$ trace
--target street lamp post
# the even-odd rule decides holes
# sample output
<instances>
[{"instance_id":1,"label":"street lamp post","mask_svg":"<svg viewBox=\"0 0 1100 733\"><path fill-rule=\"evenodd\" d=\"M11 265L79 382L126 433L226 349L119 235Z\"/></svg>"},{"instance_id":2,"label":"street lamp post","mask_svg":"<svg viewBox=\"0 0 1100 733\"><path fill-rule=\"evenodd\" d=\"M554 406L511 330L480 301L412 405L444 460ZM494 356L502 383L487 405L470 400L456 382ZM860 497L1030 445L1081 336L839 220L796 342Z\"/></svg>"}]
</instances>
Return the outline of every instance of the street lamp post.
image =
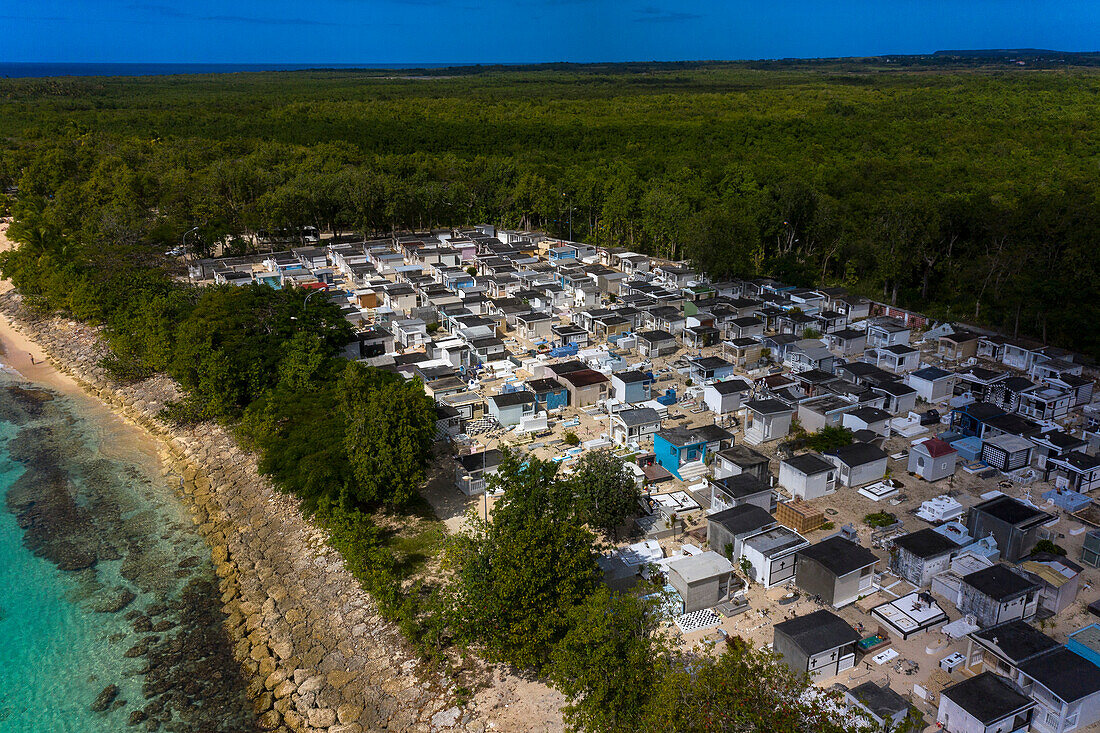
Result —
<instances>
[{"instance_id":1,"label":"street lamp post","mask_svg":"<svg viewBox=\"0 0 1100 733\"><path fill-rule=\"evenodd\" d=\"M188 235L199 230L200 226L195 226L184 233L181 238L181 246L183 253L185 268L187 266L189 282L192 281L192 278L189 266L187 262L187 254L188 252L186 243L186 239Z\"/></svg>"},{"instance_id":2,"label":"street lamp post","mask_svg":"<svg viewBox=\"0 0 1100 733\"><path fill-rule=\"evenodd\" d=\"M313 290L306 296L303 302L303 316L306 307L309 301L320 290ZM299 320L298 316L289 316L290 320L298 321Z\"/></svg>"},{"instance_id":3,"label":"street lamp post","mask_svg":"<svg viewBox=\"0 0 1100 733\"><path fill-rule=\"evenodd\" d=\"M485 522L488 522L488 517L487 494L488 488L487 481L485 477L485 453L488 449L488 442L482 452L482 472L481 474L483 483L483 487L482 491L483 495L483 518Z\"/></svg>"},{"instance_id":4,"label":"street lamp post","mask_svg":"<svg viewBox=\"0 0 1100 733\"><path fill-rule=\"evenodd\" d=\"M569 226L568 230L569 234L569 241L572 242L572 219L573 207L571 206L571 202L565 192L562 192L562 196L565 201L569 204Z\"/></svg>"}]
</instances>

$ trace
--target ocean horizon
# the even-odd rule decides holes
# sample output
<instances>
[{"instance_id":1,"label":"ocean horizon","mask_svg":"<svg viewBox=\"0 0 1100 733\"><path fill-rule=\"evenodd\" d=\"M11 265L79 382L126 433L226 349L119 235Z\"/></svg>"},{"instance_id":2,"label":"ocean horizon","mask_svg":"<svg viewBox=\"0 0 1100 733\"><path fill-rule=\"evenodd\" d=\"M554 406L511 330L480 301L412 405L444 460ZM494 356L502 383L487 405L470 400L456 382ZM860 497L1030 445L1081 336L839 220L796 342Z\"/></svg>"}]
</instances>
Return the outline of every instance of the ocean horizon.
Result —
<instances>
[{"instance_id":1,"label":"ocean horizon","mask_svg":"<svg viewBox=\"0 0 1100 733\"><path fill-rule=\"evenodd\" d=\"M358 63L354 64L326 63L99 63L73 62L0 62L0 78L38 78L72 76L77 77L100 76L154 76L188 74L218 74L275 71L336 70L387 70L434 69L484 65L490 66L499 64L455 63Z\"/></svg>"}]
</instances>

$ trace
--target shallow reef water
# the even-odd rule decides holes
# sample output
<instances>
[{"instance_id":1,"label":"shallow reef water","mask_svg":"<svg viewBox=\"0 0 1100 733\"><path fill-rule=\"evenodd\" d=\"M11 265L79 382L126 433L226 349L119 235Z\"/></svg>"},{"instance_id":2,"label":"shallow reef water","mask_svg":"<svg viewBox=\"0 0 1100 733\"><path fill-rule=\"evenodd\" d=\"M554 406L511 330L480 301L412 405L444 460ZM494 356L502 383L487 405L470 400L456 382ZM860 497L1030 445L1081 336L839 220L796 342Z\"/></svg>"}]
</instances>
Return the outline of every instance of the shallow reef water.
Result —
<instances>
[{"instance_id":1,"label":"shallow reef water","mask_svg":"<svg viewBox=\"0 0 1100 733\"><path fill-rule=\"evenodd\" d=\"M101 732L126 730L224 732L257 730L243 677L222 622L220 594L208 551L173 488L180 478L163 475L154 452L138 449L98 417L87 398L61 395L2 374L0 382L0 731Z\"/></svg>"}]
</instances>

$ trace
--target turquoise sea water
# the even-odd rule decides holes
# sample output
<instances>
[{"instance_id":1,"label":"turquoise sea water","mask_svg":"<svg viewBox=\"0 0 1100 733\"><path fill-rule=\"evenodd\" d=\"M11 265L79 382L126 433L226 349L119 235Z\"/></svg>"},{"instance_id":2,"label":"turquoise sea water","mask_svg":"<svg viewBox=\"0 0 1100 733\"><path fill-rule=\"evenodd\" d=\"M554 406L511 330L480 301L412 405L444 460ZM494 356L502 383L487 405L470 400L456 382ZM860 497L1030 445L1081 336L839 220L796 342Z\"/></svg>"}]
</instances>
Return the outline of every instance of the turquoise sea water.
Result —
<instances>
[{"instance_id":1,"label":"turquoise sea water","mask_svg":"<svg viewBox=\"0 0 1100 733\"><path fill-rule=\"evenodd\" d=\"M217 585L206 548L170 486L179 479L162 476L157 459L123 440L122 423L110 424L86 402L15 383L5 374L0 382L0 731L99 732L130 730L199 731L253 731L242 679L221 622ZM104 711L92 710L93 703L110 684L119 689Z\"/></svg>"}]
</instances>

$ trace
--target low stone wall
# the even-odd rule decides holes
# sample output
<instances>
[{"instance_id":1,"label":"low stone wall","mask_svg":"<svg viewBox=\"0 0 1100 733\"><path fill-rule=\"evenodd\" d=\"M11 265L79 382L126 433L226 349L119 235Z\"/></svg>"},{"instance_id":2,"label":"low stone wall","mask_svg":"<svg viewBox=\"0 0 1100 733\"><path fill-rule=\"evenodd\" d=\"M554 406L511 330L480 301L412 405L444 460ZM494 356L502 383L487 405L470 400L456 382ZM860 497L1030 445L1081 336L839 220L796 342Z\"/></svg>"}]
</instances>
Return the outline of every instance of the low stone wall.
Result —
<instances>
[{"instance_id":1,"label":"low stone wall","mask_svg":"<svg viewBox=\"0 0 1100 733\"><path fill-rule=\"evenodd\" d=\"M53 366L77 380L83 388L161 440L182 474L181 489L199 533L208 541L220 583L227 627L236 644L234 651L249 678L249 694L265 728L278 731L322 731L344 733L379 730L406 731L484 731L488 725L481 714L455 705L449 681L422 670L397 629L380 617L377 608L318 530L302 516L295 502L258 474L255 457L242 451L223 427L211 424L180 428L157 419L160 409L180 395L177 385L163 375L125 386L112 381L98 365L106 350L95 330L77 322L41 316L22 306L18 293L0 294L0 310L18 331L42 346Z\"/></svg>"}]
</instances>

